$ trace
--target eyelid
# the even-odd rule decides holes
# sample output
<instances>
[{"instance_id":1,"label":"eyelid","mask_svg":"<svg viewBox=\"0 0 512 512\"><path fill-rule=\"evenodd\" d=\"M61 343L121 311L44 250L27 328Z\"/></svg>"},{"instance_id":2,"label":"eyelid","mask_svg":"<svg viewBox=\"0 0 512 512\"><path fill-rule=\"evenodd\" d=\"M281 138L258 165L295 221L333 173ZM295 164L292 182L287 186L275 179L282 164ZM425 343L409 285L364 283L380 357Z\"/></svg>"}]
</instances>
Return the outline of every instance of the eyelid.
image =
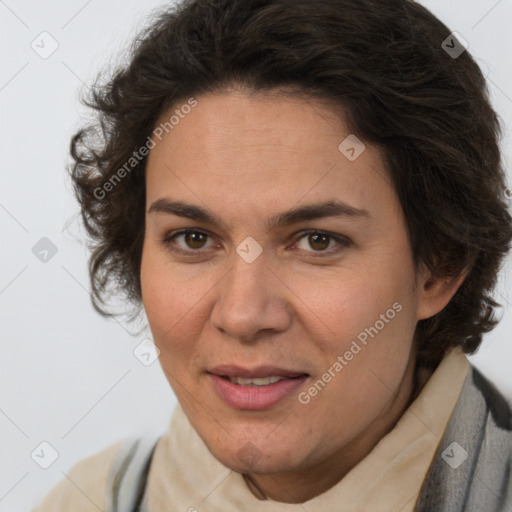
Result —
<instances>
[{"instance_id":1,"label":"eyelid","mask_svg":"<svg viewBox=\"0 0 512 512\"><path fill-rule=\"evenodd\" d=\"M312 234L317 234L324 235L335 241L337 244L337 248L321 251L304 251L316 257L320 257L323 255L335 255L342 249L352 244L352 241L345 236L318 229L309 229L300 231L293 235L294 240L292 246L298 243L303 238ZM214 237L206 230L197 228L187 228L172 232L164 236L162 243L168 248L174 252L186 255L198 255L208 251L208 249L184 249L180 247L171 247L171 243L176 237L190 233L199 233L205 235L211 239Z\"/></svg>"}]
</instances>

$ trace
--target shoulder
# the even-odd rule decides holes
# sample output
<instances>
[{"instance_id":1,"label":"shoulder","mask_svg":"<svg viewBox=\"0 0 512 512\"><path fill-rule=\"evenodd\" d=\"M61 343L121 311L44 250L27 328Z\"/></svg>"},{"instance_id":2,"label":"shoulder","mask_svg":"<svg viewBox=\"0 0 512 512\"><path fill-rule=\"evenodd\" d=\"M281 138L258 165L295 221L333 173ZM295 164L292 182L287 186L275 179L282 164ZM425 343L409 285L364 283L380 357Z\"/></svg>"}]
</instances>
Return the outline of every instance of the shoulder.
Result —
<instances>
[{"instance_id":1,"label":"shoulder","mask_svg":"<svg viewBox=\"0 0 512 512\"><path fill-rule=\"evenodd\" d=\"M473 384L480 392L489 412L490 417L489 422L496 428L511 435L512 433L512 413L509 402L495 386L479 371L472 366L472 378Z\"/></svg>"},{"instance_id":2,"label":"shoulder","mask_svg":"<svg viewBox=\"0 0 512 512\"><path fill-rule=\"evenodd\" d=\"M457 441L462 447L465 442L465 450L469 452L468 459L472 461L469 465L474 476L495 474L495 483L500 482L503 486L512 487L512 474L508 469L512 462L512 413L508 401L488 378L482 374L479 370L472 366L453 413L444 438L451 441Z\"/></svg>"},{"instance_id":3,"label":"shoulder","mask_svg":"<svg viewBox=\"0 0 512 512\"><path fill-rule=\"evenodd\" d=\"M101 451L78 462L71 468L60 482L47 494L43 500L32 512L67 512L71 510L75 512L96 512L105 508L105 494L106 484L110 468L119 450L123 444L124 440L109 446Z\"/></svg>"},{"instance_id":4,"label":"shoulder","mask_svg":"<svg viewBox=\"0 0 512 512\"><path fill-rule=\"evenodd\" d=\"M512 465L512 415L509 404L501 393L482 373L472 366L469 372L426 477L415 511L420 512L435 510L462 510L469 512L512 510L512 473L510 469Z\"/></svg>"}]
</instances>

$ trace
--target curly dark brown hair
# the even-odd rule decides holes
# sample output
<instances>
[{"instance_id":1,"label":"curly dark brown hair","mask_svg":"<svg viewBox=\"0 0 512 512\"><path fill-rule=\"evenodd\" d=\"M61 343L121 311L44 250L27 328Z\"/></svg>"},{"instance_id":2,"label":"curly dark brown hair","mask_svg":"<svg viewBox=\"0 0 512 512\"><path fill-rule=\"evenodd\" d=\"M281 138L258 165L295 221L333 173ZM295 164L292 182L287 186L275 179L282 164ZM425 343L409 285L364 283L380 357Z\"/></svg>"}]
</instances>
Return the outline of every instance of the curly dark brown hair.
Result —
<instances>
[{"instance_id":1,"label":"curly dark brown hair","mask_svg":"<svg viewBox=\"0 0 512 512\"><path fill-rule=\"evenodd\" d=\"M434 317L417 322L418 359L427 367L434 367L450 347L461 346L466 353L473 353L481 343L482 335L496 326L496 303L491 296L502 261L512 239L512 220L507 208L505 181L499 146L500 123L489 101L485 80L476 62L441 21L419 4L406 0L189 0L158 13L150 26L141 32L131 47L128 64L115 71L105 84L94 86L86 103L97 112L96 122L81 129L71 140L73 162L70 171L91 245L90 272L94 307L105 315L110 294L122 291L139 312L141 305L140 269L145 219L145 181L146 147L160 115L180 102L236 85L258 93L291 86L297 93L334 101L346 112L349 129L362 139L381 148L405 216L415 264L423 263L439 276L453 277L470 268L466 279L448 305Z\"/></svg>"}]
</instances>

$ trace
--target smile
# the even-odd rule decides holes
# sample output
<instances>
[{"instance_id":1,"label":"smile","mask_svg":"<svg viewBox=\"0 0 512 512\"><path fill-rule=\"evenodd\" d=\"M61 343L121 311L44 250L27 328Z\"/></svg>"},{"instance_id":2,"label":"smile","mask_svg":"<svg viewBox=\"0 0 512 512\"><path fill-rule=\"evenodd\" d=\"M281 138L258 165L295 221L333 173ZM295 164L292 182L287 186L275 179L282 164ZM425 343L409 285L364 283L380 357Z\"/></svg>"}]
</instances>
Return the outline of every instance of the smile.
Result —
<instances>
[{"instance_id":1,"label":"smile","mask_svg":"<svg viewBox=\"0 0 512 512\"><path fill-rule=\"evenodd\" d=\"M287 377L274 376L258 378L254 378L250 379L241 377L234 377L222 376L227 379L231 382L243 386L265 386L276 383L280 381L285 379Z\"/></svg>"},{"instance_id":2,"label":"smile","mask_svg":"<svg viewBox=\"0 0 512 512\"><path fill-rule=\"evenodd\" d=\"M271 408L298 391L305 381L309 378L308 374L285 370L273 367L260 367L253 370L249 370L234 366L219 366L207 372L215 392L224 403L233 409L242 410L262 410Z\"/></svg>"}]
</instances>

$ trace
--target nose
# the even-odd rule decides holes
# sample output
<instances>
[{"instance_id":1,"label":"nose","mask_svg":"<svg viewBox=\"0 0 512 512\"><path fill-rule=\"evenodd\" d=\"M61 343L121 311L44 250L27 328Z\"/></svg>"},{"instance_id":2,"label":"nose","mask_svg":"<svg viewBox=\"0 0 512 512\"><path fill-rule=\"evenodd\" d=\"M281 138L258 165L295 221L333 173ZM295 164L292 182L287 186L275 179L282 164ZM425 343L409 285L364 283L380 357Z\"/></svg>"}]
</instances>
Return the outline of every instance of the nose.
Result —
<instances>
[{"instance_id":1,"label":"nose","mask_svg":"<svg viewBox=\"0 0 512 512\"><path fill-rule=\"evenodd\" d=\"M212 325L224 334L243 342L248 343L254 342L272 333L284 332L290 325L292 320L291 308L288 299L287 288L276 275L276 271L270 268L264 252L254 262L248 263L237 254L233 256L234 262L231 270L219 284L217 300L212 310L211 319Z\"/></svg>"}]
</instances>

